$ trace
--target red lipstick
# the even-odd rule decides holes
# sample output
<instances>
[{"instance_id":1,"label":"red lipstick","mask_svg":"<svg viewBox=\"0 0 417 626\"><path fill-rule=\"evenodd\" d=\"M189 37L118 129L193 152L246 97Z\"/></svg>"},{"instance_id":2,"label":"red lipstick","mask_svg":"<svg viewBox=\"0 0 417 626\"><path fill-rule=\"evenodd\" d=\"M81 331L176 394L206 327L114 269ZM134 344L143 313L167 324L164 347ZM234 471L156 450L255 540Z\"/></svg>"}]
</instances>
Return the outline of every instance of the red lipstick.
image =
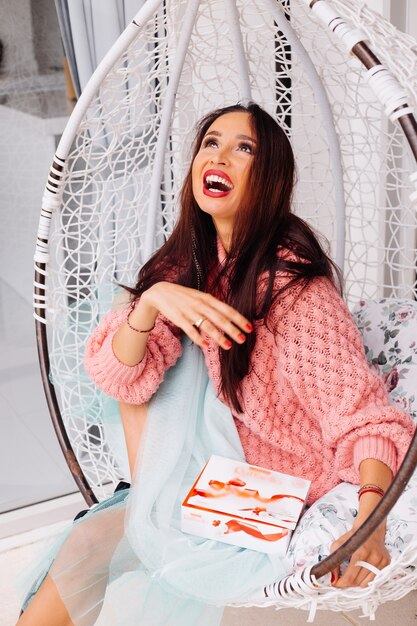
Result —
<instances>
[{"instance_id":1,"label":"red lipstick","mask_svg":"<svg viewBox=\"0 0 417 626\"><path fill-rule=\"evenodd\" d=\"M233 188L233 184L229 176L224 172L220 170L213 169L209 169L204 173L203 178L203 192L206 196L220 198L227 196ZM222 190L220 189L215 190L211 189L207 186L207 178L210 176L215 176L219 177L228 182L231 186L231 188Z\"/></svg>"}]
</instances>

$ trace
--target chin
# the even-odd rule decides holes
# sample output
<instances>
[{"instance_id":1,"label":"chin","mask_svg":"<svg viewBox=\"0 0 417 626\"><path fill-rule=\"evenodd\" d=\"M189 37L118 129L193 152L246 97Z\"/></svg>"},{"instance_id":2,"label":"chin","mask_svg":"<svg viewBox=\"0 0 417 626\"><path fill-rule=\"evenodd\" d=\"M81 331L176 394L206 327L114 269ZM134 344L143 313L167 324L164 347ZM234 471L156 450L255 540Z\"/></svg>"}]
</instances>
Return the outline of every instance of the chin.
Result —
<instances>
[{"instance_id":1,"label":"chin","mask_svg":"<svg viewBox=\"0 0 417 626\"><path fill-rule=\"evenodd\" d=\"M225 206L225 203L222 204L220 199L209 199L205 197L201 198L195 198L196 202L199 206L200 210L210 215L214 218L225 219L233 219L235 212L234 208Z\"/></svg>"},{"instance_id":2,"label":"chin","mask_svg":"<svg viewBox=\"0 0 417 626\"><path fill-rule=\"evenodd\" d=\"M202 206L200 206L201 211L209 215L213 218L214 221L219 220L233 220L233 217L235 215L228 212L223 211L219 208L213 209L212 207Z\"/></svg>"}]
</instances>

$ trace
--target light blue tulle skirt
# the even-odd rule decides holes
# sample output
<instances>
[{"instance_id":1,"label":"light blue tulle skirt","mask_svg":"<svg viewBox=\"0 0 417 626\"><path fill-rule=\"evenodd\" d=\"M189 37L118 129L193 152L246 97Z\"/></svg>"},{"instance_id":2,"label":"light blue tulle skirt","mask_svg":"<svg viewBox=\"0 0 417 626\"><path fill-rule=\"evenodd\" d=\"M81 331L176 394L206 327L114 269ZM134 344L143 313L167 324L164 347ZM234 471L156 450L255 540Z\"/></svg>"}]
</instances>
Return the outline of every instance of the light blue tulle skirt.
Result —
<instances>
[{"instance_id":1,"label":"light blue tulle skirt","mask_svg":"<svg viewBox=\"0 0 417 626\"><path fill-rule=\"evenodd\" d=\"M92 509L68 528L30 574L30 590L26 597L24 608L29 604L45 575L49 573L75 625L126 626L141 624L148 626L216 626L221 622L224 604L242 602L266 584L284 576L291 570L291 562L287 559L185 534L180 531L180 504L211 454L216 454L243 461L244 455L231 412L217 397L210 381L201 351L187 340L183 344L183 354L175 366L168 371L162 384L149 404L146 429L138 455L131 489L116 492L113 496Z\"/></svg>"}]
</instances>

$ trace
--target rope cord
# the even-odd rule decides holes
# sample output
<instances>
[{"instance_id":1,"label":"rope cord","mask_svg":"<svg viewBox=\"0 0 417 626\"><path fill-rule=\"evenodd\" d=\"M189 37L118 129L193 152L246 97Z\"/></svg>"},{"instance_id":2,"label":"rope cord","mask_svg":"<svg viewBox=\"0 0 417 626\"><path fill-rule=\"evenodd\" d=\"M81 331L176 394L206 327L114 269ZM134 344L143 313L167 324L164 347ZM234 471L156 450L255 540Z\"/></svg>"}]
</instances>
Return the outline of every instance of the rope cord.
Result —
<instances>
[{"instance_id":1,"label":"rope cord","mask_svg":"<svg viewBox=\"0 0 417 626\"><path fill-rule=\"evenodd\" d=\"M362 30L353 28L342 18L338 14L326 0L318 0L312 7L311 4L311 0L303 0L311 7L314 14L332 31L343 44L347 52L350 52L356 44L366 39L366 35Z\"/></svg>"},{"instance_id":2,"label":"rope cord","mask_svg":"<svg viewBox=\"0 0 417 626\"><path fill-rule=\"evenodd\" d=\"M250 83L250 77L249 66L246 55L240 24L239 12L236 4L236 0L226 0L227 21L230 27L230 31L233 44L233 49L236 59L236 63L238 68L238 72L240 83L240 93L243 100L252 100L252 93Z\"/></svg>"},{"instance_id":3,"label":"rope cord","mask_svg":"<svg viewBox=\"0 0 417 626\"><path fill-rule=\"evenodd\" d=\"M330 161L335 190L336 233L335 238L335 259L338 266L343 271L345 259L345 234L346 212L344 186L339 139L335 130L331 108L329 100L316 69L305 49L287 19L282 9L274 0L266 0L270 6L279 27L294 50L303 62L305 70L316 98L320 105L320 111L328 142L329 150L331 156Z\"/></svg>"},{"instance_id":4,"label":"rope cord","mask_svg":"<svg viewBox=\"0 0 417 626\"><path fill-rule=\"evenodd\" d=\"M385 106L385 113L393 122L402 115L408 114L414 110L407 105L408 99L408 94L402 87L396 78L391 74L389 70L382 65L377 65L368 70L365 77L378 98ZM406 109L402 109L393 116L395 110L407 104Z\"/></svg>"},{"instance_id":5,"label":"rope cord","mask_svg":"<svg viewBox=\"0 0 417 626\"><path fill-rule=\"evenodd\" d=\"M184 22L180 35L180 39L177 45L175 59L170 70L170 78L166 95L165 105L162 114L159 128L150 188L150 194L144 246L144 255L143 262L150 257L155 247L155 239L157 216L161 212L160 199L160 194L166 150L177 90L184 64L185 57L188 49L193 27L200 2L200 0L189 0L186 10Z\"/></svg>"}]
</instances>

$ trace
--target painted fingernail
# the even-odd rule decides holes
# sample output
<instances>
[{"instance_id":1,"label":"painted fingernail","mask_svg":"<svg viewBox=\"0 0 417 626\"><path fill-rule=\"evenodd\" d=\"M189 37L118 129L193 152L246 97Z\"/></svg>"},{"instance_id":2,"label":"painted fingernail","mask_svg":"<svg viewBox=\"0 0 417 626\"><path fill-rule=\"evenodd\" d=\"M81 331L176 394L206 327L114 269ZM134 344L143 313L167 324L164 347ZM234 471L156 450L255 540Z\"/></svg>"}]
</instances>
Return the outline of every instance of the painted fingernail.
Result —
<instances>
[{"instance_id":1,"label":"painted fingernail","mask_svg":"<svg viewBox=\"0 0 417 626\"><path fill-rule=\"evenodd\" d=\"M331 584L333 584L334 583L336 579L336 576L332 571L331 576Z\"/></svg>"},{"instance_id":2,"label":"painted fingernail","mask_svg":"<svg viewBox=\"0 0 417 626\"><path fill-rule=\"evenodd\" d=\"M247 325L246 323L246 327L249 332L250 330L250 332L254 330L252 325L248 323Z\"/></svg>"},{"instance_id":3,"label":"painted fingernail","mask_svg":"<svg viewBox=\"0 0 417 626\"><path fill-rule=\"evenodd\" d=\"M240 333L238 336L238 340L242 342L243 342L247 339L246 338L243 334L244 333Z\"/></svg>"},{"instance_id":4,"label":"painted fingernail","mask_svg":"<svg viewBox=\"0 0 417 626\"><path fill-rule=\"evenodd\" d=\"M228 340L225 340L225 346L226 348L230 348L232 347L232 343Z\"/></svg>"},{"instance_id":5,"label":"painted fingernail","mask_svg":"<svg viewBox=\"0 0 417 626\"><path fill-rule=\"evenodd\" d=\"M209 344L207 340L203 340L202 343L203 346L208 347L209 345Z\"/></svg>"}]
</instances>

